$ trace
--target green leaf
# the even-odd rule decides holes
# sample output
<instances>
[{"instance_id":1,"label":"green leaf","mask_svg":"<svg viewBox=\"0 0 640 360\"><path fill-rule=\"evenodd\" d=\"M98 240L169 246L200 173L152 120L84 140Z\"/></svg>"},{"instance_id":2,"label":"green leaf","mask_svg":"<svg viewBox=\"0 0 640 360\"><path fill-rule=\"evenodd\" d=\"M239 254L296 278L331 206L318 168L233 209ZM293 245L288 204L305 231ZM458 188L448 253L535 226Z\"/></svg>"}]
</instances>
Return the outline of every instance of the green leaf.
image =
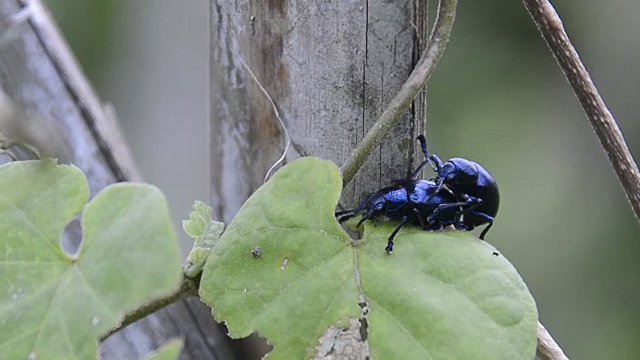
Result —
<instances>
[{"instance_id":1,"label":"green leaf","mask_svg":"<svg viewBox=\"0 0 640 360\"><path fill-rule=\"evenodd\" d=\"M186 276L190 278L194 278L202 272L202 269L210 253L211 248L197 247L193 247L188 256L185 262L184 266L183 271Z\"/></svg>"},{"instance_id":2,"label":"green leaf","mask_svg":"<svg viewBox=\"0 0 640 360\"><path fill-rule=\"evenodd\" d=\"M0 167L0 232L2 239L0 249L0 354L9 359L22 359L31 358L46 359L92 358L96 356L97 339L120 323L125 313L150 300L176 291L181 279L180 258L165 199L158 189L148 185L123 183L109 186L97 195L84 209L81 221L84 237L77 255L68 255L60 248L60 237L65 227L81 209L88 197L88 186L81 171L71 166L57 166L53 160L10 163Z\"/></svg>"},{"instance_id":3,"label":"green leaf","mask_svg":"<svg viewBox=\"0 0 640 360\"><path fill-rule=\"evenodd\" d=\"M189 220L183 220L183 229L188 235L195 239L195 246L199 247L207 245L209 246L213 246L224 230L224 224L220 222L212 221L212 211L211 207L200 201L194 201L193 210L189 215Z\"/></svg>"},{"instance_id":4,"label":"green leaf","mask_svg":"<svg viewBox=\"0 0 640 360\"><path fill-rule=\"evenodd\" d=\"M183 345L183 341L180 339L172 339L157 350L153 353L144 358L147 360L174 360L178 359L178 357L182 349Z\"/></svg>"},{"instance_id":5,"label":"green leaf","mask_svg":"<svg viewBox=\"0 0 640 360\"><path fill-rule=\"evenodd\" d=\"M212 211L211 207L199 201L195 201L193 208L188 220L183 220L183 229L187 234L195 239L192 249L188 255L184 267L184 272L187 277L193 278L200 274L211 249L219 239L224 229L224 223L211 220Z\"/></svg>"},{"instance_id":6,"label":"green leaf","mask_svg":"<svg viewBox=\"0 0 640 360\"><path fill-rule=\"evenodd\" d=\"M437 233L428 233L416 227L404 228L396 239L393 254L386 254L383 249L396 224L382 223L378 226L366 225L364 240L359 253L359 266L362 284L370 308L369 333L373 357L383 359L396 357L399 349L417 359L533 359L536 347L537 309L528 289L512 265L491 245L476 238L469 232L449 230Z\"/></svg>"},{"instance_id":7,"label":"green leaf","mask_svg":"<svg viewBox=\"0 0 640 360\"><path fill-rule=\"evenodd\" d=\"M362 240L352 241L334 218L334 210L340 196L342 181L334 163L313 158L303 158L286 165L249 198L211 252L204 267L200 291L202 299L213 307L215 319L226 322L232 337L244 337L255 331L275 346L270 359L311 358L331 353L334 357L352 350L376 359L532 359L535 355L537 319L535 304L524 283L511 264L489 244L461 231L426 232L411 226L404 227L397 236L393 255L385 253L386 240L395 224L381 222L377 228L367 224ZM261 249L261 257L251 256L254 248Z\"/></svg>"}]
</instances>

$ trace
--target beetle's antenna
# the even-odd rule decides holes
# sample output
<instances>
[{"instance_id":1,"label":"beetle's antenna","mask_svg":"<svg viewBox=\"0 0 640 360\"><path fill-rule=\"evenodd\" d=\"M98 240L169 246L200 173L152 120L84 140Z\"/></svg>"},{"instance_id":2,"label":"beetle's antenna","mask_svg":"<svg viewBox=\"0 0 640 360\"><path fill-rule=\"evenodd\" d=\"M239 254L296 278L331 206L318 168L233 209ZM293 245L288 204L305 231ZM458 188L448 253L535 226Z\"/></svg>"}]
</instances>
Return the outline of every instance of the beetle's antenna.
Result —
<instances>
[{"instance_id":1,"label":"beetle's antenna","mask_svg":"<svg viewBox=\"0 0 640 360\"><path fill-rule=\"evenodd\" d=\"M411 175L411 179L417 179L420 174L422 170L426 165L428 162L433 168L433 166L430 161L429 155L428 155L426 139L424 135L420 134L417 138L417 140L419 140L421 147L423 153L425 157L425 159L417 168Z\"/></svg>"},{"instance_id":2,"label":"beetle's antenna","mask_svg":"<svg viewBox=\"0 0 640 360\"><path fill-rule=\"evenodd\" d=\"M240 55L240 60L248 72L268 99L272 106L274 112L280 124L284 131L286 143L285 148L282 154L278 160L270 167L265 176L263 182L266 182L274 168L284 161L287 152L290 146L291 142L289 134L287 129L280 115L276 105L272 98L245 62Z\"/></svg>"}]
</instances>

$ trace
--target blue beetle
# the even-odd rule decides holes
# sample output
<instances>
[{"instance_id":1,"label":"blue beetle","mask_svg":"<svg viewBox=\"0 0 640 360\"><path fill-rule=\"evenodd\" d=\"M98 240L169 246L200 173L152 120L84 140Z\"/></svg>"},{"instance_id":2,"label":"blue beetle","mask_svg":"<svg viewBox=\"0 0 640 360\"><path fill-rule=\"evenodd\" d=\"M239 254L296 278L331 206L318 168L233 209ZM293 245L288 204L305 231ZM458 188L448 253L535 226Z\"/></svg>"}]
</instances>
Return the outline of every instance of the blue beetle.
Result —
<instances>
[{"instance_id":1,"label":"blue beetle","mask_svg":"<svg viewBox=\"0 0 640 360\"><path fill-rule=\"evenodd\" d=\"M340 223L364 213L357 225L358 228L365 220L375 220L383 216L389 219L400 221L389 237L385 251L389 253L393 251L393 239L403 225L407 223L421 226L425 230L439 230L446 226L454 224L456 214L460 211L460 206L447 206L453 203L457 203L456 196L450 190L433 180L417 180L420 171L429 160L425 145L424 152L426 159L408 179L395 180L393 185L382 189L365 197L355 209L337 212L334 214Z\"/></svg>"},{"instance_id":2,"label":"blue beetle","mask_svg":"<svg viewBox=\"0 0 640 360\"><path fill-rule=\"evenodd\" d=\"M357 228L366 220L375 220L383 216L392 220L401 220L388 238L388 243L385 249L389 253L393 251L393 239L403 225L407 223L421 226L425 230L438 230L445 226L454 225L454 219L458 209L454 207L443 208L433 217L433 213L443 204L455 203L456 199L452 192L431 180L418 180L409 179L395 181L395 185L389 186L369 195L354 209L334 213L340 223L352 218L364 212L364 214L358 223Z\"/></svg>"},{"instance_id":3,"label":"blue beetle","mask_svg":"<svg viewBox=\"0 0 640 360\"><path fill-rule=\"evenodd\" d=\"M415 172L419 172L428 162L437 174L434 179L438 186L436 192L445 186L455 194L456 201L446 204L439 205L428 218L429 223L436 223L440 217L440 213L444 211L448 214L451 208L458 209L455 215L454 223L455 229L472 231L475 227L485 224L489 224L481 233L479 238L483 240L493 224L499 208L500 196L496 181L486 169L476 162L462 158L453 158L444 163L436 154L428 155L426 141L424 135L419 135L418 139L426 159Z\"/></svg>"}]
</instances>

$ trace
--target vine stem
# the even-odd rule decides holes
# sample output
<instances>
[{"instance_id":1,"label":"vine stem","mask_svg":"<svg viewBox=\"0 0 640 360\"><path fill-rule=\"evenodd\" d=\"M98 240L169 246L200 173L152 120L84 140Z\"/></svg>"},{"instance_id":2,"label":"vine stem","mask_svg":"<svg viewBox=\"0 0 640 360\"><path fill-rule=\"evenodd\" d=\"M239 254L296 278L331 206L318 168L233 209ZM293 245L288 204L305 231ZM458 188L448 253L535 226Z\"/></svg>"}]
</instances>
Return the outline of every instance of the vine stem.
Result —
<instances>
[{"instance_id":1,"label":"vine stem","mask_svg":"<svg viewBox=\"0 0 640 360\"><path fill-rule=\"evenodd\" d=\"M137 308L131 312L125 315L121 323L100 338L100 341L103 341L111 335L131 324L165 307L185 298L198 296L198 291L200 278L199 274L195 279L184 277L180 286L176 291L161 298L155 299Z\"/></svg>"},{"instance_id":2,"label":"vine stem","mask_svg":"<svg viewBox=\"0 0 640 360\"><path fill-rule=\"evenodd\" d=\"M422 88L437 65L443 54L449 40L455 17L457 5L457 0L439 0L438 12L432 32L426 47L412 72L390 103L363 139L353 151L347 161L341 168L343 180L343 187L350 183L369 156L372 151L400 120L401 116L409 107Z\"/></svg>"},{"instance_id":3,"label":"vine stem","mask_svg":"<svg viewBox=\"0 0 640 360\"><path fill-rule=\"evenodd\" d=\"M626 194L636 216L640 221L640 173L621 132L613 116L607 107L564 29L562 21L551 3L546 0L523 0L524 5L553 54L570 84L602 145ZM538 338L537 355L542 360L555 360L568 359L561 349L542 325L538 322Z\"/></svg>"},{"instance_id":4,"label":"vine stem","mask_svg":"<svg viewBox=\"0 0 640 360\"><path fill-rule=\"evenodd\" d=\"M620 130L613 116L604 102L563 27L562 21L551 3L546 0L523 0L524 4L553 54L570 84L608 157L631 205L636 216L640 221L640 173Z\"/></svg>"}]
</instances>

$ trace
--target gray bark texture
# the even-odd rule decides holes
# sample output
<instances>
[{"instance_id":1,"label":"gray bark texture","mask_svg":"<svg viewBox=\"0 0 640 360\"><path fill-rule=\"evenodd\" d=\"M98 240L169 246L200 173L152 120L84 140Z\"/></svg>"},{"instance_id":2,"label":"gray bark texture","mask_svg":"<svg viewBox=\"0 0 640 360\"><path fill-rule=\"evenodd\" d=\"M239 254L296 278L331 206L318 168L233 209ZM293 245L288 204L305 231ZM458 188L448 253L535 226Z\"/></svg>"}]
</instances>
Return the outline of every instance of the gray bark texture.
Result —
<instances>
[{"instance_id":1,"label":"gray bark texture","mask_svg":"<svg viewBox=\"0 0 640 360\"><path fill-rule=\"evenodd\" d=\"M92 197L107 185L119 181L139 181L140 179L127 146L122 140L113 113L101 103L86 80L76 61L45 8L35 0L30 1L29 9L20 13L25 4L14 0L0 0L0 129L10 140L34 144L45 155L56 157L62 162L72 163L79 167L87 176ZM210 309L194 298L176 303L137 322L106 339L101 347L102 359L138 359L154 350L171 338L180 336L186 343L180 359L232 359L227 338L222 334L210 315ZM76 249L81 240L80 224L77 218L66 230L62 243L68 251Z\"/></svg>"},{"instance_id":2,"label":"gray bark texture","mask_svg":"<svg viewBox=\"0 0 640 360\"><path fill-rule=\"evenodd\" d=\"M229 222L249 195L261 185L267 171L282 154L285 136L269 101L243 65L244 61L276 103L291 137L292 146L286 157L285 163L301 156L316 156L342 164L375 121L409 75L421 52L419 39L424 39L424 22L415 20L416 14L425 15L427 2L406 0L396 1L297 1L293 0L243 1L211 0L211 55L210 59L211 97L211 157L212 204L215 216L220 220ZM424 128L423 103L419 102L405 116L374 152L351 184L343 191L341 205L350 209L367 193L374 192L394 179L405 178L423 154L416 150L416 136Z\"/></svg>"}]
</instances>

